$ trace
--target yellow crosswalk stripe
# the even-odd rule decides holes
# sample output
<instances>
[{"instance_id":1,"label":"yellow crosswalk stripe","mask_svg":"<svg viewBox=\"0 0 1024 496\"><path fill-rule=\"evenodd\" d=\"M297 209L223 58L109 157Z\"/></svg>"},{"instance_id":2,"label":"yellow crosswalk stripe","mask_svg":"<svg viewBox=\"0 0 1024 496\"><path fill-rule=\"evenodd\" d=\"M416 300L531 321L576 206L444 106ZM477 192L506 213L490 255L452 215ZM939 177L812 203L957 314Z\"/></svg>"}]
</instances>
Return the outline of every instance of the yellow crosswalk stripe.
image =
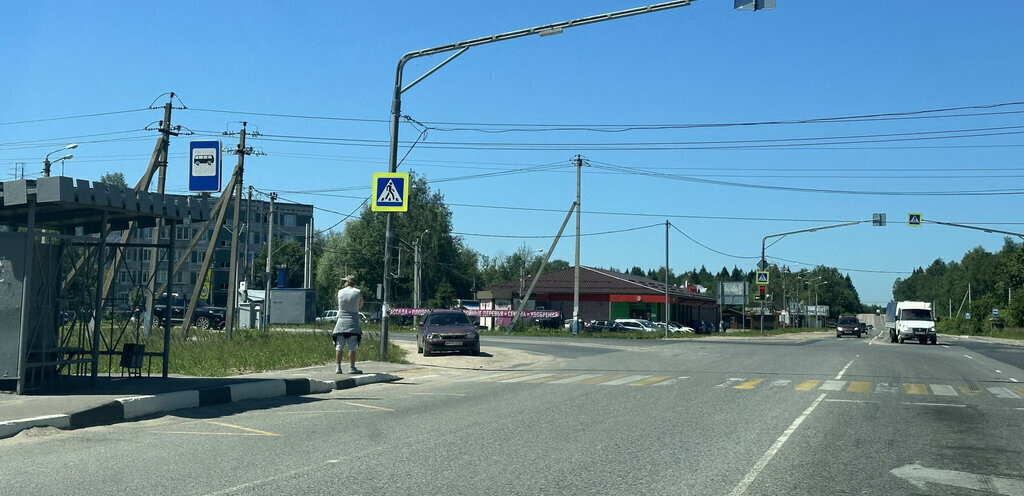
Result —
<instances>
[{"instance_id":1,"label":"yellow crosswalk stripe","mask_svg":"<svg viewBox=\"0 0 1024 496\"><path fill-rule=\"evenodd\" d=\"M1018 393L1022 395L1024 395L1024 386L1013 386L1012 389L1016 391Z\"/></svg>"},{"instance_id":2,"label":"yellow crosswalk stripe","mask_svg":"<svg viewBox=\"0 0 1024 496\"><path fill-rule=\"evenodd\" d=\"M958 389L961 392L966 395L976 395L980 394L980 390L976 389L972 389L966 386L958 386L957 390Z\"/></svg>"},{"instance_id":3,"label":"yellow crosswalk stripe","mask_svg":"<svg viewBox=\"0 0 1024 496\"><path fill-rule=\"evenodd\" d=\"M904 391L908 394L919 394L923 395L925 394L929 394L927 387L923 384L904 383L903 385Z\"/></svg>"},{"instance_id":4,"label":"yellow crosswalk stripe","mask_svg":"<svg viewBox=\"0 0 1024 496\"><path fill-rule=\"evenodd\" d=\"M871 387L871 382L861 381L852 381L846 390L848 392L865 393L870 391Z\"/></svg>"},{"instance_id":5,"label":"yellow crosswalk stripe","mask_svg":"<svg viewBox=\"0 0 1024 496\"><path fill-rule=\"evenodd\" d=\"M477 380L476 382L496 382L526 376L531 374L529 373L512 373L493 377L489 377Z\"/></svg>"},{"instance_id":6,"label":"yellow crosswalk stripe","mask_svg":"<svg viewBox=\"0 0 1024 496\"><path fill-rule=\"evenodd\" d=\"M765 379L753 379L744 382L734 387L734 389L752 389L756 387L760 383Z\"/></svg>"},{"instance_id":7,"label":"yellow crosswalk stripe","mask_svg":"<svg viewBox=\"0 0 1024 496\"><path fill-rule=\"evenodd\" d=\"M600 384L600 383L620 378L627 376L624 373L619 375L604 375L576 382L576 384Z\"/></svg>"},{"instance_id":8,"label":"yellow crosswalk stripe","mask_svg":"<svg viewBox=\"0 0 1024 496\"><path fill-rule=\"evenodd\" d=\"M628 386L644 386L649 385L663 381L669 379L669 376L655 376L629 383Z\"/></svg>"},{"instance_id":9,"label":"yellow crosswalk stripe","mask_svg":"<svg viewBox=\"0 0 1024 496\"><path fill-rule=\"evenodd\" d=\"M807 380L800 383L794 387L794 389L804 391L811 390L817 386L821 381L819 380Z\"/></svg>"},{"instance_id":10,"label":"yellow crosswalk stripe","mask_svg":"<svg viewBox=\"0 0 1024 496\"><path fill-rule=\"evenodd\" d=\"M557 375L553 375L536 379L525 381L525 383L542 383L549 382L555 380L571 377L571 375L563 374L559 374Z\"/></svg>"}]
</instances>

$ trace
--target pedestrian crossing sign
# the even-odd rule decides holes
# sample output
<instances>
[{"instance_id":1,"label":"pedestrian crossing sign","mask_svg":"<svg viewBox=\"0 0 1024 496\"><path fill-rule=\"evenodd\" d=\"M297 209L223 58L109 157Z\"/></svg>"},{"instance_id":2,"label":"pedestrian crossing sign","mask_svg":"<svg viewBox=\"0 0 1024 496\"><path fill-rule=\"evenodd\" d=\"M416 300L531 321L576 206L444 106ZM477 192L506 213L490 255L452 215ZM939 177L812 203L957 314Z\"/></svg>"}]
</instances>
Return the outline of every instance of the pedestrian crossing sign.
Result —
<instances>
[{"instance_id":1,"label":"pedestrian crossing sign","mask_svg":"<svg viewBox=\"0 0 1024 496\"><path fill-rule=\"evenodd\" d=\"M409 173L373 173L373 191L371 209L372 211L401 212L408 211Z\"/></svg>"},{"instance_id":2,"label":"pedestrian crossing sign","mask_svg":"<svg viewBox=\"0 0 1024 496\"><path fill-rule=\"evenodd\" d=\"M765 271L756 271L756 283L759 285L769 285L769 272Z\"/></svg>"}]
</instances>

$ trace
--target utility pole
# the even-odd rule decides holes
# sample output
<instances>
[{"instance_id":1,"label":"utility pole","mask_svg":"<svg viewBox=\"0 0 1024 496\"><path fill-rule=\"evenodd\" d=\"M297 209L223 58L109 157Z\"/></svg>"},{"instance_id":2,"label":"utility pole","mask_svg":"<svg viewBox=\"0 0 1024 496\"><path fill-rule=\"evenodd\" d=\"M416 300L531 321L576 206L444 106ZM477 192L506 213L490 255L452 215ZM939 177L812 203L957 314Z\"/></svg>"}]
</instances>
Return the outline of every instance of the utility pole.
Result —
<instances>
[{"instance_id":1,"label":"utility pole","mask_svg":"<svg viewBox=\"0 0 1024 496\"><path fill-rule=\"evenodd\" d=\"M670 309L669 286L669 228L670 224L668 220L666 220L665 225L665 285L665 309L664 313L665 329L665 335L667 339L669 333L668 324L670 320Z\"/></svg>"},{"instance_id":2,"label":"utility pole","mask_svg":"<svg viewBox=\"0 0 1024 496\"><path fill-rule=\"evenodd\" d=\"M245 144L247 129L247 122L243 121L238 144L235 152L238 157L237 165L238 177L233 189L226 194L232 195L233 206L232 221L228 292L228 296L226 304L226 331L228 339L232 338L235 325L235 308L236 310L239 271L238 254L238 241L240 230L240 207L244 170L244 159L247 154L252 153L252 150L247 148ZM211 243L219 237L219 232L211 238Z\"/></svg>"},{"instance_id":3,"label":"utility pole","mask_svg":"<svg viewBox=\"0 0 1024 496\"><path fill-rule=\"evenodd\" d=\"M254 279L253 268L254 270L254 264L249 259L249 224L251 221L251 205L254 186L250 185L248 188L248 194L246 204L246 239L244 245L244 258L248 269L246 275L247 291L249 285Z\"/></svg>"},{"instance_id":4,"label":"utility pole","mask_svg":"<svg viewBox=\"0 0 1024 496\"><path fill-rule=\"evenodd\" d=\"M269 331L270 322L271 300L270 294L271 292L271 279L273 244L274 212L274 203L278 195L272 192L269 196L268 235L267 244L267 256L265 270L265 286L264 309L265 328Z\"/></svg>"},{"instance_id":5,"label":"utility pole","mask_svg":"<svg viewBox=\"0 0 1024 496\"><path fill-rule=\"evenodd\" d=\"M574 280L573 307L573 334L577 334L579 327L579 285L581 228L580 225L581 213L581 171L584 163L582 157L578 154L575 159L576 173L576 204L575 219L576 223L575 230L575 247Z\"/></svg>"},{"instance_id":6,"label":"utility pole","mask_svg":"<svg viewBox=\"0 0 1024 496\"><path fill-rule=\"evenodd\" d=\"M164 118L161 122L159 131L163 138L158 142L159 150L156 157L156 165L158 172L157 194L163 195L165 190L167 162L170 136L178 136L177 132L172 132L170 123L172 106L171 102L175 95L171 93L170 98L164 107ZM153 247L149 248L150 254L150 265L148 273L147 290L149 297L146 301L146 318L144 324L144 332L147 336L151 328L154 301L161 296L155 293L155 278L158 261L158 248L160 233L163 227L162 218L157 218L152 233L152 241ZM170 308L172 304L171 294L173 290L172 281L168 280L167 284L169 289L166 308ZM174 243L174 233L168 233L169 243Z\"/></svg>"}]
</instances>

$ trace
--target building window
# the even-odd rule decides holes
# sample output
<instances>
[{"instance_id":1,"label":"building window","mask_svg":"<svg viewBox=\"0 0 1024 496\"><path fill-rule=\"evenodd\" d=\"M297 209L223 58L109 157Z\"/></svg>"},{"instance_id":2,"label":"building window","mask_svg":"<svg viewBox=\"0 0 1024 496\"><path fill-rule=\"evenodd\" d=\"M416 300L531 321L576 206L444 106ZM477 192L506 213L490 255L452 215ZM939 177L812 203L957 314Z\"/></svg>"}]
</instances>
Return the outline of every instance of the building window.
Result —
<instances>
[{"instance_id":1,"label":"building window","mask_svg":"<svg viewBox=\"0 0 1024 496\"><path fill-rule=\"evenodd\" d=\"M283 214L283 225L285 226L292 227L296 226L296 214Z\"/></svg>"},{"instance_id":2,"label":"building window","mask_svg":"<svg viewBox=\"0 0 1024 496\"><path fill-rule=\"evenodd\" d=\"M190 231L190 227L176 227L176 240L186 240L190 239L189 235Z\"/></svg>"}]
</instances>

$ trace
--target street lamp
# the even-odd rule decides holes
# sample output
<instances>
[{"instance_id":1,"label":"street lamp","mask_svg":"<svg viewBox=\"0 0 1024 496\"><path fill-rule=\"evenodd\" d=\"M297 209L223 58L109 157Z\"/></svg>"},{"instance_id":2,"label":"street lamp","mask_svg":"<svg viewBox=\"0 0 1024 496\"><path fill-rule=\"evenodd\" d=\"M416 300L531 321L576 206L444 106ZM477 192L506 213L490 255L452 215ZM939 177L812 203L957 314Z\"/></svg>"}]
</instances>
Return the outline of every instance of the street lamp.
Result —
<instances>
[{"instance_id":1,"label":"street lamp","mask_svg":"<svg viewBox=\"0 0 1024 496\"><path fill-rule=\"evenodd\" d=\"M399 126L401 115L401 98L402 94L472 47L534 35L547 36L562 33L565 29L639 15L653 13L690 5L692 0L675 0L559 22L482 37L406 53L399 60L397 64L391 111L389 155L389 173L397 173ZM381 357L387 356L388 338L390 291L391 283L390 276L391 254L390 254L393 232L392 212L388 211L386 221L386 233L384 243L384 261L383 302L381 325ZM455 53L407 85L403 85L403 73L405 65L412 59L444 53L455 51ZM771 8L765 4L761 8Z\"/></svg>"},{"instance_id":2,"label":"street lamp","mask_svg":"<svg viewBox=\"0 0 1024 496\"><path fill-rule=\"evenodd\" d=\"M72 143L61 148L53 151L47 154L44 159L43 177L50 177L50 173L51 165L56 162L62 162L62 166L64 161L73 158L74 155L68 154L51 162L50 155L66 150L77 148L77 144ZM62 176L63 174L63 167L62 169Z\"/></svg>"}]
</instances>

